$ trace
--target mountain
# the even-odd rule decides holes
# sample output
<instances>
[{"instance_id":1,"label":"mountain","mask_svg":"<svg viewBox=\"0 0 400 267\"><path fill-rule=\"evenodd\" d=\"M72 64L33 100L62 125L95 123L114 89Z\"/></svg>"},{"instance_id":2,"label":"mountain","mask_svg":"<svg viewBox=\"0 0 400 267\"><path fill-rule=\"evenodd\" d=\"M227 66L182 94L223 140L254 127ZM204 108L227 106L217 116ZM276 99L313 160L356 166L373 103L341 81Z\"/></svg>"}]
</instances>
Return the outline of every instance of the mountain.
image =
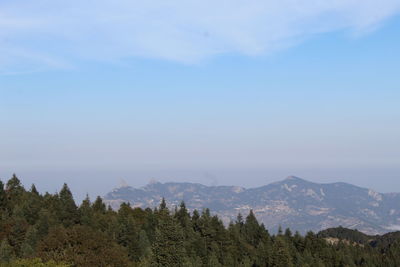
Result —
<instances>
[{"instance_id":1,"label":"mountain","mask_svg":"<svg viewBox=\"0 0 400 267\"><path fill-rule=\"evenodd\" d=\"M105 201L116 209L123 202L129 202L132 206L145 208L157 206L163 196L171 207L176 206L183 200L189 210L210 208L211 212L218 215L226 224L235 219L239 212L243 215L247 215L251 208L259 220L271 231L276 231L280 225L284 228L288 227L303 233L310 230L317 232L324 229L341 226L348 228L355 229L370 235L381 234L400 229L400 193L378 193L372 190L345 183L317 184L294 176L290 176L284 180L259 187L250 189L234 186L209 186L193 183L165 183L153 182L141 188L136 188L125 186L115 189L104 197Z\"/></svg>"}]
</instances>

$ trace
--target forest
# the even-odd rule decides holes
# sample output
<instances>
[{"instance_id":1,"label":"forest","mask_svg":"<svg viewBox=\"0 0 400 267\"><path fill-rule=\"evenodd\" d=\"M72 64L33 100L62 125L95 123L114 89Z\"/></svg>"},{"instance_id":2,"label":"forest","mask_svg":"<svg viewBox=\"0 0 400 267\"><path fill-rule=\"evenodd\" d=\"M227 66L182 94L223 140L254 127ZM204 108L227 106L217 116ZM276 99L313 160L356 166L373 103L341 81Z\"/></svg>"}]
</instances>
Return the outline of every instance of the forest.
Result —
<instances>
[{"instance_id":1,"label":"forest","mask_svg":"<svg viewBox=\"0 0 400 267\"><path fill-rule=\"evenodd\" d=\"M65 183L59 192L40 194L33 184L29 190L24 188L17 176L13 175L6 183L0 182L0 266L40 266L44 267L55 266L61 267L74 266L168 266L247 267L289 267L293 266L309 267L400 266L400 233L391 233L381 236L368 236L360 232L340 227L326 230L319 233L308 232L304 235L285 229L273 234L258 222L253 212L244 217L240 214L227 226L207 209L200 211L188 211L183 201L180 206L170 209L164 199L160 200L160 205L153 209L132 208L129 203L123 203L117 212L106 206L99 196L93 202L88 197L77 205L69 188Z\"/></svg>"}]
</instances>

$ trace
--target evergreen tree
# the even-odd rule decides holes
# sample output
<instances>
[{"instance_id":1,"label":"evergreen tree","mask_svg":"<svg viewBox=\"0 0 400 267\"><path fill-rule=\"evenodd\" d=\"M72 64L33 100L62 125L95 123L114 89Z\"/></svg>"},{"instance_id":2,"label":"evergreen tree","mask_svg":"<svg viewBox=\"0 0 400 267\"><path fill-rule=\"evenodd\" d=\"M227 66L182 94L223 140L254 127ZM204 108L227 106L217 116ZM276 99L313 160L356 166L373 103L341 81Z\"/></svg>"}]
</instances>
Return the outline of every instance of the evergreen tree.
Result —
<instances>
[{"instance_id":1,"label":"evergreen tree","mask_svg":"<svg viewBox=\"0 0 400 267\"><path fill-rule=\"evenodd\" d=\"M255 260L256 266L264 267L269 266L270 260L271 262L270 255L271 254L270 249L272 248L265 243L263 242L259 242L261 243L257 246Z\"/></svg>"},{"instance_id":2,"label":"evergreen tree","mask_svg":"<svg viewBox=\"0 0 400 267\"><path fill-rule=\"evenodd\" d=\"M15 207L14 206L21 202L25 190L17 176L14 173L11 178L8 181L6 185L6 193L9 205L9 207L11 210Z\"/></svg>"},{"instance_id":3,"label":"evergreen tree","mask_svg":"<svg viewBox=\"0 0 400 267\"><path fill-rule=\"evenodd\" d=\"M92 206L93 211L99 213L105 214L106 212L106 206L103 202L102 198L99 196L98 195L95 201Z\"/></svg>"},{"instance_id":4,"label":"evergreen tree","mask_svg":"<svg viewBox=\"0 0 400 267\"><path fill-rule=\"evenodd\" d=\"M117 243L127 248L129 257L134 260L139 260L141 256L140 252L142 248L140 248L138 243L139 239L139 230L133 218L132 214L132 210L128 203L122 203L118 212L118 222L116 234L116 239Z\"/></svg>"},{"instance_id":5,"label":"evergreen tree","mask_svg":"<svg viewBox=\"0 0 400 267\"><path fill-rule=\"evenodd\" d=\"M151 244L149 240L145 231L143 230L141 230L139 234L137 243L138 251L138 258L143 259L149 259L151 256L152 251L151 250Z\"/></svg>"},{"instance_id":6,"label":"evergreen tree","mask_svg":"<svg viewBox=\"0 0 400 267\"><path fill-rule=\"evenodd\" d=\"M254 247L256 247L262 237L262 233L263 231L258 222L252 210L251 209L249 214L246 218L245 224L243 225L243 229L245 237L246 237L246 241Z\"/></svg>"},{"instance_id":7,"label":"evergreen tree","mask_svg":"<svg viewBox=\"0 0 400 267\"><path fill-rule=\"evenodd\" d=\"M158 225L156 229L155 238L152 248L152 258L151 265L159 267L179 267L184 266L185 258L184 239L181 227L174 217L171 216L165 204L165 199L161 202L158 221Z\"/></svg>"},{"instance_id":8,"label":"evergreen tree","mask_svg":"<svg viewBox=\"0 0 400 267\"><path fill-rule=\"evenodd\" d=\"M6 191L8 192L10 197L13 197L12 193L21 193L25 190L24 189L19 179L16 175L17 174L13 174L12 176L7 183L6 187Z\"/></svg>"},{"instance_id":9,"label":"evergreen tree","mask_svg":"<svg viewBox=\"0 0 400 267\"><path fill-rule=\"evenodd\" d=\"M83 225L92 226L93 213L90 200L88 194L85 199L82 202L78 210L79 210L80 216L80 220Z\"/></svg>"},{"instance_id":10,"label":"evergreen tree","mask_svg":"<svg viewBox=\"0 0 400 267\"><path fill-rule=\"evenodd\" d=\"M1 214L7 210L7 197L6 193L4 189L4 185L2 181L0 179L0 214Z\"/></svg>"},{"instance_id":11,"label":"evergreen tree","mask_svg":"<svg viewBox=\"0 0 400 267\"><path fill-rule=\"evenodd\" d=\"M175 213L174 216L185 230L189 230L190 227L191 229L191 220L190 215L188 211L184 202L182 201L179 208Z\"/></svg>"},{"instance_id":12,"label":"evergreen tree","mask_svg":"<svg viewBox=\"0 0 400 267\"><path fill-rule=\"evenodd\" d=\"M17 211L15 213L10 219L10 226L8 236L8 241L10 245L11 245L13 249L15 254L18 255L20 251L22 245L25 239L25 235L28 229L29 225L23 216L20 216L21 212L19 212L20 208L18 207Z\"/></svg>"},{"instance_id":13,"label":"evergreen tree","mask_svg":"<svg viewBox=\"0 0 400 267\"><path fill-rule=\"evenodd\" d=\"M272 265L270 266L277 267L292 267L293 265L291 256L289 252L288 246L285 239L280 236L276 237L273 244L272 259Z\"/></svg>"},{"instance_id":14,"label":"evergreen tree","mask_svg":"<svg viewBox=\"0 0 400 267\"><path fill-rule=\"evenodd\" d=\"M39 217L39 212L41 209L43 205L41 196L37 192L35 193L36 188L32 191L34 192L30 192L26 193L21 204L20 203L23 214L23 216L30 225L31 225L35 224Z\"/></svg>"},{"instance_id":15,"label":"evergreen tree","mask_svg":"<svg viewBox=\"0 0 400 267\"><path fill-rule=\"evenodd\" d=\"M166 198L162 198L161 202L159 206L159 210L160 212L168 209L167 208L167 207L165 199Z\"/></svg>"},{"instance_id":16,"label":"evergreen tree","mask_svg":"<svg viewBox=\"0 0 400 267\"><path fill-rule=\"evenodd\" d=\"M72 193L71 192L66 183L65 185L65 182L59 194L59 205L58 216L61 223L66 227L72 226L73 225L79 222L79 215L77 207L73 199Z\"/></svg>"},{"instance_id":17,"label":"evergreen tree","mask_svg":"<svg viewBox=\"0 0 400 267\"><path fill-rule=\"evenodd\" d=\"M30 190L30 194L31 193L34 195L39 196L39 193L36 188L34 184L33 183Z\"/></svg>"}]
</instances>

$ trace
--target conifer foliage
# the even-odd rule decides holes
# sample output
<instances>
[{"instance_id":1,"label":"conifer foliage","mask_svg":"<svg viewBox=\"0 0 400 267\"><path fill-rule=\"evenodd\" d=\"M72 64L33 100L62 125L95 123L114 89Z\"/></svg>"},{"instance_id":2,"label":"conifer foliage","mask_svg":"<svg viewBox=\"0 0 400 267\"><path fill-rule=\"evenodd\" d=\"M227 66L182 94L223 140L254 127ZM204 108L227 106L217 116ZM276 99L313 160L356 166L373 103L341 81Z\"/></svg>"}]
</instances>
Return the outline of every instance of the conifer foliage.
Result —
<instances>
[{"instance_id":1,"label":"conifer foliage","mask_svg":"<svg viewBox=\"0 0 400 267\"><path fill-rule=\"evenodd\" d=\"M221 220L207 209L200 211L189 211L183 202L177 207L170 209L163 198L157 209L143 209L131 207L129 203L123 203L118 211L114 211L106 206L99 196L92 202L87 196L79 206L75 203L72 193L66 184L55 194L40 194L34 185L26 191L17 176L13 175L6 184L0 181L0 266L57 266L61 267L74 266L101 266L208 267L257 267L324 266L329 267L352 266L400 266L400 233L393 233L379 237L368 236L356 231L342 228L330 229L317 234L309 232L305 237L288 229L279 231L276 235L271 235L265 227L258 222L252 210L246 217L239 214L237 220L225 226Z\"/></svg>"}]
</instances>

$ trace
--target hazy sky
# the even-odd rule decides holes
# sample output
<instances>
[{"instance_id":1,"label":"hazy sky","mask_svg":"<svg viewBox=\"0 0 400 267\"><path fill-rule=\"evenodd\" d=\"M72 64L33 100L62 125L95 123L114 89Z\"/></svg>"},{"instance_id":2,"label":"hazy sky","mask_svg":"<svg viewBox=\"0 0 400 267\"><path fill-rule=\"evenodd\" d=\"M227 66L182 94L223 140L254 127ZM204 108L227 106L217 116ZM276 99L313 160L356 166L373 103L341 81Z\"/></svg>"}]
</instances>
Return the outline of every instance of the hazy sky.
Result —
<instances>
[{"instance_id":1,"label":"hazy sky","mask_svg":"<svg viewBox=\"0 0 400 267\"><path fill-rule=\"evenodd\" d=\"M293 174L318 182L344 181L382 191L400 191L400 31L400 0L366 1L345 0L215 1L97 1L2 0L0 8L0 179L7 180L13 171L20 175L25 184L35 182L41 190L55 191L66 180L81 198L84 193L103 194L122 178L132 185L141 186L151 178L163 181L182 181L249 186L258 186Z\"/></svg>"}]
</instances>

